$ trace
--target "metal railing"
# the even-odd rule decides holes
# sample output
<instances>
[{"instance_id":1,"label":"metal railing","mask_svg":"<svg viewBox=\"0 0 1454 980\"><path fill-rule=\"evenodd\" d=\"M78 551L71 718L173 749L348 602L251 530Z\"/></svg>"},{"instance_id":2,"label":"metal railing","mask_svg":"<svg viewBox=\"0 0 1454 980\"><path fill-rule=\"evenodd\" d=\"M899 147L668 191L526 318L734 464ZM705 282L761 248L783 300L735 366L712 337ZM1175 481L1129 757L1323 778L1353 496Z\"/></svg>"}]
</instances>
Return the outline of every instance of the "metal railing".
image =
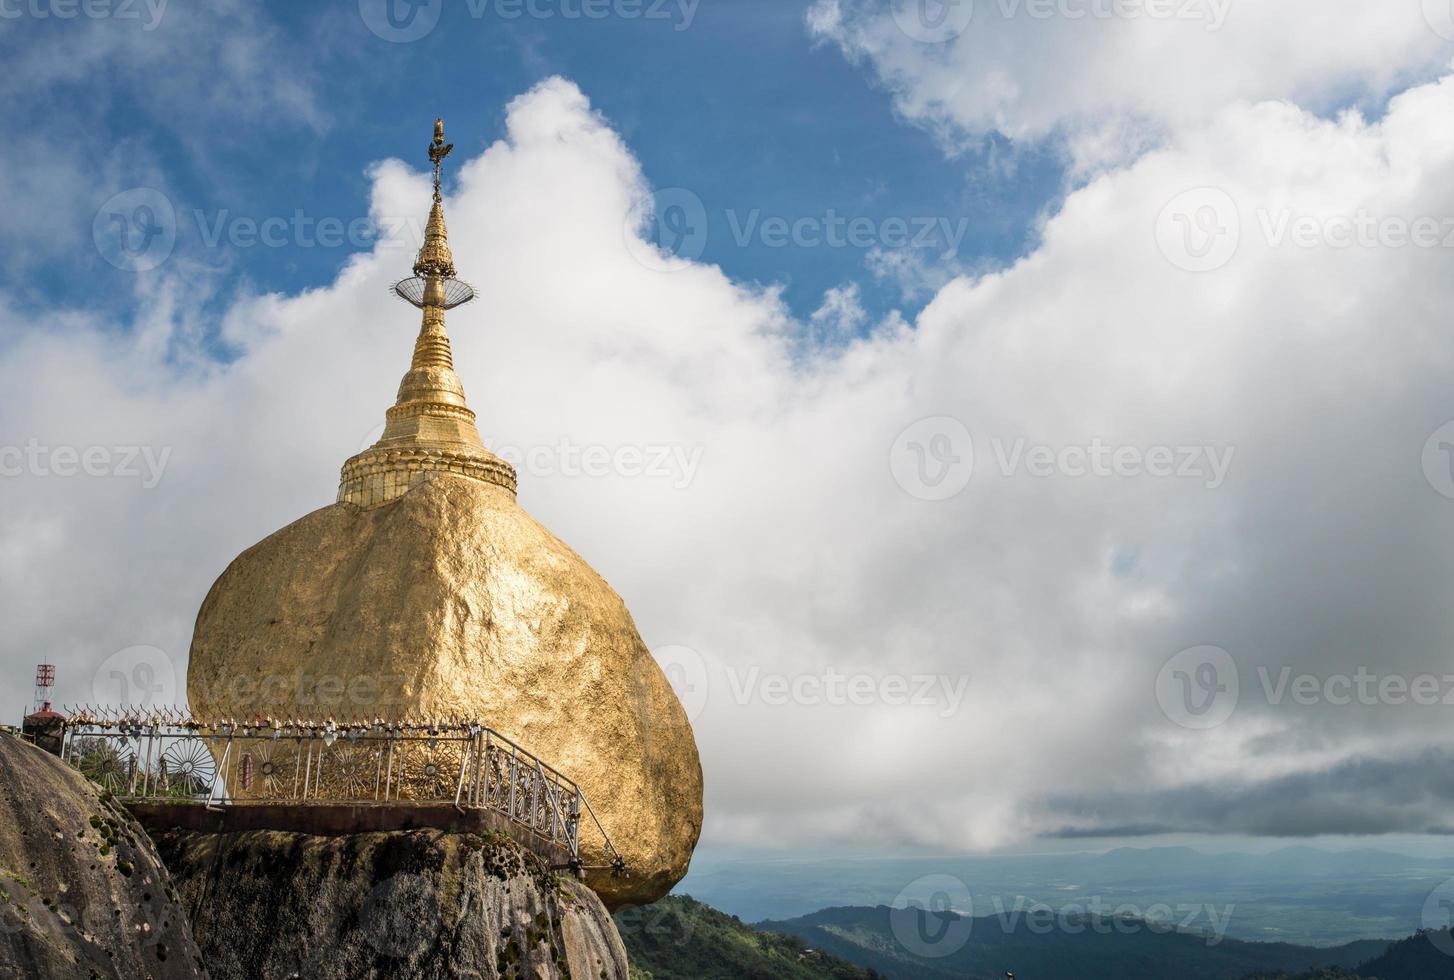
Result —
<instances>
[{"instance_id":1,"label":"metal railing","mask_svg":"<svg viewBox=\"0 0 1454 980\"><path fill-rule=\"evenodd\" d=\"M311 804L451 803L458 809L480 808L496 812L540 839L568 849L573 869L580 870L580 828L583 806L604 839L615 872L624 874L624 866L579 788L572 780L496 731L474 722L368 721L346 723L267 719L250 721L196 719L181 710L68 707L62 757L123 801L196 801L215 809L239 802Z\"/></svg>"}]
</instances>

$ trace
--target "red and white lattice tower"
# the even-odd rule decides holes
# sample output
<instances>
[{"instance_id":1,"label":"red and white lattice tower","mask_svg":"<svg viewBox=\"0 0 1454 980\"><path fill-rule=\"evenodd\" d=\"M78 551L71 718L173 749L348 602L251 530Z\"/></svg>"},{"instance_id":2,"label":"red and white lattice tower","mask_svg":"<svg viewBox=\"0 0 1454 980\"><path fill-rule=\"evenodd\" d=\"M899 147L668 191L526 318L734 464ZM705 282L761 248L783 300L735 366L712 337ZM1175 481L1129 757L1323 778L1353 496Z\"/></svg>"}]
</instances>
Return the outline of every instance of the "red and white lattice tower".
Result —
<instances>
[{"instance_id":1,"label":"red and white lattice tower","mask_svg":"<svg viewBox=\"0 0 1454 980\"><path fill-rule=\"evenodd\" d=\"M34 706L38 710L43 709L49 705L51 700L51 690L55 687L56 667L50 664L41 664L36 667Z\"/></svg>"}]
</instances>

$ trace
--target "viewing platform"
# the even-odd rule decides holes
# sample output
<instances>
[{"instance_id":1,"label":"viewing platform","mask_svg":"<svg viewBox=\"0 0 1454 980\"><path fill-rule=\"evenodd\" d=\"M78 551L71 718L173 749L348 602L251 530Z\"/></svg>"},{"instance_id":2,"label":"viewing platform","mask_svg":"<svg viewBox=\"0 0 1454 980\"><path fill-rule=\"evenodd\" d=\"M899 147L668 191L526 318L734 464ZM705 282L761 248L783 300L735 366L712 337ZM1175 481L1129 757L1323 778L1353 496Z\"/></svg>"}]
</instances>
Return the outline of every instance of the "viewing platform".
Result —
<instances>
[{"instance_id":1,"label":"viewing platform","mask_svg":"<svg viewBox=\"0 0 1454 980\"><path fill-rule=\"evenodd\" d=\"M276 830L324 836L413 829L506 834L560 870L582 873L581 830L584 817L604 841L613 875L624 876L627 871L576 783L495 730L474 722L316 721L293 719L205 720L172 710L81 707L61 711L60 756L107 790L149 828L225 832Z\"/></svg>"}]
</instances>

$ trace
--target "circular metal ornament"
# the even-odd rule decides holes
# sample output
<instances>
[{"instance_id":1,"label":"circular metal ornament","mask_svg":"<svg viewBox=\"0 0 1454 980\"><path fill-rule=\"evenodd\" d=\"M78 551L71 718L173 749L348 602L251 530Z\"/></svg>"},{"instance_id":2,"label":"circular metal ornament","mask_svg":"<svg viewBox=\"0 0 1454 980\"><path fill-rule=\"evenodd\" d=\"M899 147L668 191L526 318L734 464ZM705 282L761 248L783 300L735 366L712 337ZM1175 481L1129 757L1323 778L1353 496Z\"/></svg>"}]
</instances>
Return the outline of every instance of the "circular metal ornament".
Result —
<instances>
[{"instance_id":1,"label":"circular metal ornament","mask_svg":"<svg viewBox=\"0 0 1454 980\"><path fill-rule=\"evenodd\" d=\"M422 309L425 305L424 299L429 280L423 277L414 276L398 281L391 288L393 293L411 305ZM469 284L459 279L450 278L442 280L444 302L441 308L447 310L455 308L469 302L475 298L475 292Z\"/></svg>"}]
</instances>

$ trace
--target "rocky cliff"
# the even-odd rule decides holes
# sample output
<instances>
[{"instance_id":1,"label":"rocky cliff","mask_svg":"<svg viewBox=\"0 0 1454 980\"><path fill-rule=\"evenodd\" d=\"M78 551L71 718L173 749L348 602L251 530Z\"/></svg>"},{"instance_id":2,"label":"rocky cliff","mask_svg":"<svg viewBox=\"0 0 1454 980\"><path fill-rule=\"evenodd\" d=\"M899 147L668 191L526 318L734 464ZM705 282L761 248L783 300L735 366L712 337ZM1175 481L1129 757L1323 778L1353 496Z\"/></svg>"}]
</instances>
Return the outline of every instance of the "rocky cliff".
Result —
<instances>
[{"instance_id":1,"label":"rocky cliff","mask_svg":"<svg viewBox=\"0 0 1454 980\"><path fill-rule=\"evenodd\" d=\"M422 980L426 978L628 980L628 965L622 941L599 898L579 881L550 872L538 858L507 837L416 831L325 837L273 832L210 834L177 831L157 835L158 848L173 874L213 980Z\"/></svg>"},{"instance_id":2,"label":"rocky cliff","mask_svg":"<svg viewBox=\"0 0 1454 980\"><path fill-rule=\"evenodd\" d=\"M60 760L12 736L0 734L0 976L45 980L190 980L207 976L167 873L146 835L123 808Z\"/></svg>"}]
</instances>

